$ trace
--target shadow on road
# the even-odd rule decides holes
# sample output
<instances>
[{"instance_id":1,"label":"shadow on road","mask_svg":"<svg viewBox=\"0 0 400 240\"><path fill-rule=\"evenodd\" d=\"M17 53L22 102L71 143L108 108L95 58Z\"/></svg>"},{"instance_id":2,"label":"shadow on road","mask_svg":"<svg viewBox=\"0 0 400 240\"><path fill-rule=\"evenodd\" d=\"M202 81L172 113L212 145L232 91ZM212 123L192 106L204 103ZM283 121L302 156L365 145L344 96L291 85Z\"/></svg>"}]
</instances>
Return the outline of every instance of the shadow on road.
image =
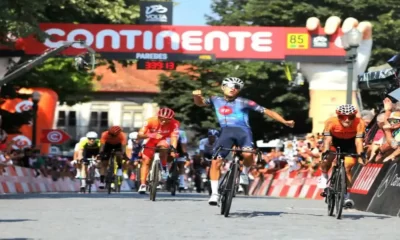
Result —
<instances>
[{"instance_id":1,"label":"shadow on road","mask_svg":"<svg viewBox=\"0 0 400 240\"><path fill-rule=\"evenodd\" d=\"M0 240L34 240L31 238L0 238Z\"/></svg>"},{"instance_id":2,"label":"shadow on road","mask_svg":"<svg viewBox=\"0 0 400 240\"><path fill-rule=\"evenodd\" d=\"M294 215L313 216L321 217L324 215L315 214L297 213L293 213L277 211L277 212L270 211L266 212L260 211L254 211L252 212L233 212L228 215L234 218L247 218L262 217L286 215Z\"/></svg>"},{"instance_id":3,"label":"shadow on road","mask_svg":"<svg viewBox=\"0 0 400 240\"><path fill-rule=\"evenodd\" d=\"M27 219L0 219L0 223L7 223L22 222L31 221L35 221L37 220Z\"/></svg>"},{"instance_id":4,"label":"shadow on road","mask_svg":"<svg viewBox=\"0 0 400 240\"><path fill-rule=\"evenodd\" d=\"M393 218L392 216L388 216L372 215L356 214L346 215L348 214L343 214L342 217L342 219L361 220L359 219L365 218L369 218L380 219L380 220L389 218Z\"/></svg>"},{"instance_id":5,"label":"shadow on road","mask_svg":"<svg viewBox=\"0 0 400 240\"><path fill-rule=\"evenodd\" d=\"M72 193L40 193L24 194L20 194L0 195L0 200L12 200L19 199L17 200L28 199L66 199L70 198L93 199L109 198L130 199L149 199L149 194L139 194L135 192L131 192L115 193L108 194L105 192L99 192L88 194L75 193L71 192ZM182 199L188 201L190 200L195 201L202 201L208 198L208 194L184 193L177 193L176 196L171 196L171 194L167 192L158 192L157 194L156 201L160 199L169 199L165 201L181 201L178 199Z\"/></svg>"}]
</instances>

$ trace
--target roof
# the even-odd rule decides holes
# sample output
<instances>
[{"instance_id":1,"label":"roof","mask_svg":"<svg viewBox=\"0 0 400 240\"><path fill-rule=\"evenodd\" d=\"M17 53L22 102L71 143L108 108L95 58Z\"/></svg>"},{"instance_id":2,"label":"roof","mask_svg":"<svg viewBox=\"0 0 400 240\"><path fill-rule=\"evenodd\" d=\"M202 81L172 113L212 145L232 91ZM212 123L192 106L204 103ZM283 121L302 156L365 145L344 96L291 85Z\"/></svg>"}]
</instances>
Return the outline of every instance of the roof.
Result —
<instances>
[{"instance_id":1,"label":"roof","mask_svg":"<svg viewBox=\"0 0 400 240\"><path fill-rule=\"evenodd\" d=\"M97 67L95 71L96 75L97 75L93 80L94 86L96 92L129 92L152 93L159 93L158 80L159 82L159 75L163 73L167 75L169 74L169 71L156 70L136 70L136 64L133 64L127 67L123 67L119 62L115 62L115 66L116 72L114 73L109 69L107 65ZM177 66L176 71L187 72L190 65ZM97 76L101 76L102 76L100 81L97 80Z\"/></svg>"}]
</instances>

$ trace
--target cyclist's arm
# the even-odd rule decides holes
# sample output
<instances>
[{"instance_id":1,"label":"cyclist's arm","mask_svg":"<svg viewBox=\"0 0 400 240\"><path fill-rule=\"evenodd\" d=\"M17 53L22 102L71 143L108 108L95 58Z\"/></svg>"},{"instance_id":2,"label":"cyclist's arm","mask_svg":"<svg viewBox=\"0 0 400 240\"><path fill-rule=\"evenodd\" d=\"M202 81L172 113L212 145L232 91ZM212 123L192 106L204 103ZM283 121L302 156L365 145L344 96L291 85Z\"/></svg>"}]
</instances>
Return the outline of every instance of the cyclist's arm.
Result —
<instances>
[{"instance_id":1,"label":"cyclist's arm","mask_svg":"<svg viewBox=\"0 0 400 240\"><path fill-rule=\"evenodd\" d=\"M326 152L330 150L330 146L332 141L332 138L330 130L331 130L331 123L328 119L325 123L325 125L323 133L324 137L323 150L322 152Z\"/></svg>"},{"instance_id":2,"label":"cyclist's arm","mask_svg":"<svg viewBox=\"0 0 400 240\"><path fill-rule=\"evenodd\" d=\"M203 107L207 106L212 105L212 102L215 97L213 96L206 98L200 95L193 95L193 97L195 105L200 106L198 107Z\"/></svg>"},{"instance_id":3,"label":"cyclist's arm","mask_svg":"<svg viewBox=\"0 0 400 240\"><path fill-rule=\"evenodd\" d=\"M124 154L126 151L127 139L124 133L122 131L118 136L121 143L121 149Z\"/></svg>"},{"instance_id":4,"label":"cyclist's arm","mask_svg":"<svg viewBox=\"0 0 400 240\"><path fill-rule=\"evenodd\" d=\"M140 139L138 140L145 139L149 138L149 122L150 121L146 120L143 126L139 131L138 133L138 137L136 138Z\"/></svg>"},{"instance_id":5,"label":"cyclist's arm","mask_svg":"<svg viewBox=\"0 0 400 240\"><path fill-rule=\"evenodd\" d=\"M365 127L365 123L361 118L360 121L358 125L357 126L357 134L355 140L357 154L360 154L364 152L364 137L366 126Z\"/></svg>"},{"instance_id":6,"label":"cyclist's arm","mask_svg":"<svg viewBox=\"0 0 400 240\"><path fill-rule=\"evenodd\" d=\"M78 152L78 159L82 159L83 158L83 154L84 148L86 144L86 141L82 141L79 143Z\"/></svg>"},{"instance_id":7,"label":"cyclist's arm","mask_svg":"<svg viewBox=\"0 0 400 240\"><path fill-rule=\"evenodd\" d=\"M187 136L185 131L180 131L181 134L179 136L181 144L182 151L185 153L187 153L187 142L188 144Z\"/></svg>"},{"instance_id":8,"label":"cyclist's arm","mask_svg":"<svg viewBox=\"0 0 400 240\"><path fill-rule=\"evenodd\" d=\"M205 158L204 157L205 146L205 142L203 138L201 141L200 139L199 146L199 154L201 159Z\"/></svg>"},{"instance_id":9,"label":"cyclist's arm","mask_svg":"<svg viewBox=\"0 0 400 240\"><path fill-rule=\"evenodd\" d=\"M107 136L107 132L103 132L100 139L100 151L98 152L102 153L104 151L105 143L106 145Z\"/></svg>"},{"instance_id":10,"label":"cyclist's arm","mask_svg":"<svg viewBox=\"0 0 400 240\"><path fill-rule=\"evenodd\" d=\"M281 123L285 124L286 122L286 121L281 115L274 111L263 107L251 100L245 99L243 101L247 108L252 110L263 114Z\"/></svg>"},{"instance_id":11,"label":"cyclist's arm","mask_svg":"<svg viewBox=\"0 0 400 240\"><path fill-rule=\"evenodd\" d=\"M279 122L284 124L286 121L281 115L276 112L269 109L265 109L264 112L264 114L270 117Z\"/></svg>"},{"instance_id":12,"label":"cyclist's arm","mask_svg":"<svg viewBox=\"0 0 400 240\"><path fill-rule=\"evenodd\" d=\"M131 157L133 153L134 144L133 143L134 140L130 139L129 138L128 143L126 148L126 152L125 152L128 157Z\"/></svg>"},{"instance_id":13,"label":"cyclist's arm","mask_svg":"<svg viewBox=\"0 0 400 240\"><path fill-rule=\"evenodd\" d=\"M177 147L179 135L179 124L180 126L179 122L175 122L173 128L174 128L172 132L171 133L170 138L170 142L171 146L175 148L176 149Z\"/></svg>"}]
</instances>

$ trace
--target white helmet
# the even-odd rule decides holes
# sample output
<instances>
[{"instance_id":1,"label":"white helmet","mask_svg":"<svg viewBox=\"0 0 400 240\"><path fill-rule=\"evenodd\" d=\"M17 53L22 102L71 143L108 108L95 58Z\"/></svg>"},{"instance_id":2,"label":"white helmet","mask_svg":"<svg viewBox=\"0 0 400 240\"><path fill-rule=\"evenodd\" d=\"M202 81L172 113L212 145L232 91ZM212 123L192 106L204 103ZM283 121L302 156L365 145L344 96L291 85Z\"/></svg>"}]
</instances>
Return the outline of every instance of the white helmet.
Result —
<instances>
[{"instance_id":1,"label":"white helmet","mask_svg":"<svg viewBox=\"0 0 400 240\"><path fill-rule=\"evenodd\" d=\"M341 105L337 107L336 112L337 115L353 115L357 114L357 110L356 109L353 105L349 104L343 104L345 105Z\"/></svg>"},{"instance_id":2,"label":"white helmet","mask_svg":"<svg viewBox=\"0 0 400 240\"><path fill-rule=\"evenodd\" d=\"M232 77L228 77L226 78L222 81L222 85L224 86L231 83L232 84L236 84L240 87L239 91L240 90L244 87L244 83L240 78Z\"/></svg>"},{"instance_id":3,"label":"white helmet","mask_svg":"<svg viewBox=\"0 0 400 240\"><path fill-rule=\"evenodd\" d=\"M89 131L86 135L86 138L90 139L88 138L97 139L98 138L98 134L96 132L92 131L90 133Z\"/></svg>"},{"instance_id":4,"label":"white helmet","mask_svg":"<svg viewBox=\"0 0 400 240\"><path fill-rule=\"evenodd\" d=\"M131 132L129 135L129 139L137 139L138 133L139 132Z\"/></svg>"}]
</instances>

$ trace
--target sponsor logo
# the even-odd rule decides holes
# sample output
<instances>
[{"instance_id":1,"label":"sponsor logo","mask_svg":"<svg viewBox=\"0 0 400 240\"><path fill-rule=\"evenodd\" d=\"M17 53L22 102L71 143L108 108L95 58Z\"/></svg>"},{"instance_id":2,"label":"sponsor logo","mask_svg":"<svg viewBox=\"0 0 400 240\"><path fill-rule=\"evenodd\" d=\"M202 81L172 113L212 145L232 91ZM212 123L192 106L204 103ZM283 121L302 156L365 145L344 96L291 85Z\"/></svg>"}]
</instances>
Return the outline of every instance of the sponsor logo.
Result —
<instances>
[{"instance_id":1,"label":"sponsor logo","mask_svg":"<svg viewBox=\"0 0 400 240\"><path fill-rule=\"evenodd\" d=\"M23 135L19 135L14 137L13 136L12 141L15 143L12 146L12 148L16 150L21 149L23 149L27 147L31 146L32 143L31 140L27 137Z\"/></svg>"},{"instance_id":2,"label":"sponsor logo","mask_svg":"<svg viewBox=\"0 0 400 240\"><path fill-rule=\"evenodd\" d=\"M136 59L153 60L167 60L168 58L168 54L162 53L136 53Z\"/></svg>"},{"instance_id":3,"label":"sponsor logo","mask_svg":"<svg viewBox=\"0 0 400 240\"><path fill-rule=\"evenodd\" d=\"M58 143L62 141L63 137L62 133L61 133L58 131L50 131L47 135L47 140L52 143Z\"/></svg>"},{"instance_id":4,"label":"sponsor logo","mask_svg":"<svg viewBox=\"0 0 400 240\"><path fill-rule=\"evenodd\" d=\"M382 164L371 164L362 168L359 174L352 187L350 192L364 195L368 194L369 190L373 184L380 171L382 167Z\"/></svg>"},{"instance_id":5,"label":"sponsor logo","mask_svg":"<svg viewBox=\"0 0 400 240\"><path fill-rule=\"evenodd\" d=\"M33 103L31 101L25 100L20 102L15 106L15 111L19 113L26 111L28 111L32 109Z\"/></svg>"},{"instance_id":6,"label":"sponsor logo","mask_svg":"<svg viewBox=\"0 0 400 240\"><path fill-rule=\"evenodd\" d=\"M218 110L221 115L226 115L224 116L232 114L233 111L231 107L225 106L223 106L218 109L220 110Z\"/></svg>"},{"instance_id":7,"label":"sponsor logo","mask_svg":"<svg viewBox=\"0 0 400 240\"><path fill-rule=\"evenodd\" d=\"M329 48L329 41L328 36L324 35L313 35L311 39L312 39L312 42L311 47L314 48Z\"/></svg>"},{"instance_id":8,"label":"sponsor logo","mask_svg":"<svg viewBox=\"0 0 400 240\"><path fill-rule=\"evenodd\" d=\"M169 29L167 28L163 29L157 28L152 29L138 28L130 28L117 30L111 29L91 30L83 28L74 28L68 27L69 31L58 28L42 29L53 38L45 39L44 45L49 48L56 48L62 46L64 41L71 41L84 40L86 44L97 50L116 52L123 52L135 50L139 52L158 51L165 51L183 53L186 51L189 53L201 53L205 51L219 51L232 54L244 52L248 54L272 52L272 42L273 33L270 31L247 31L241 28L230 31L225 29L215 30L212 28L203 28L195 30L186 30L173 28ZM85 48L78 44L73 44L71 48L80 49Z\"/></svg>"},{"instance_id":9,"label":"sponsor logo","mask_svg":"<svg viewBox=\"0 0 400 240\"><path fill-rule=\"evenodd\" d=\"M145 17L146 17L145 21L147 22L158 23L163 23L168 22L168 18L166 14L164 14L168 12L168 8L165 7L159 4L160 5L156 5L146 6Z\"/></svg>"}]
</instances>

